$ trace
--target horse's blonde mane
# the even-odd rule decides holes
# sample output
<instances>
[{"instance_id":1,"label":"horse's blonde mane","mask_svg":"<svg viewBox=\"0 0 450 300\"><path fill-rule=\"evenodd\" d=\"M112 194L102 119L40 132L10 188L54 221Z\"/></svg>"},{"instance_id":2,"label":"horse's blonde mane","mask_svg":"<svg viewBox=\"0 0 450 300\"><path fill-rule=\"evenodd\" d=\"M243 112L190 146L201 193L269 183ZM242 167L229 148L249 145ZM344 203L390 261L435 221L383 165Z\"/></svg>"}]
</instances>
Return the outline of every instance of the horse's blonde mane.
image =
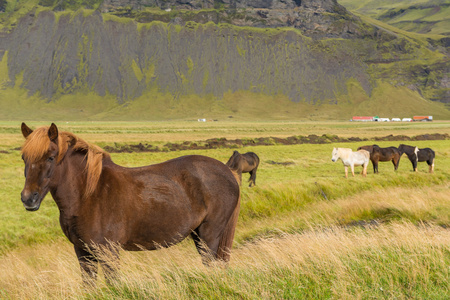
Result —
<instances>
[{"instance_id":1,"label":"horse's blonde mane","mask_svg":"<svg viewBox=\"0 0 450 300\"><path fill-rule=\"evenodd\" d=\"M86 162L87 184L85 193L85 197L91 195L94 191L96 187L102 171L102 164L103 158L110 158L109 154L99 147L88 143L69 132L59 132L57 142L59 150L57 159L57 163L61 162L65 156L70 145L74 151L86 152ZM44 126L36 129L27 137L21 151L24 159L32 163L40 159L48 152L50 144L50 139L48 135L49 127Z\"/></svg>"}]
</instances>

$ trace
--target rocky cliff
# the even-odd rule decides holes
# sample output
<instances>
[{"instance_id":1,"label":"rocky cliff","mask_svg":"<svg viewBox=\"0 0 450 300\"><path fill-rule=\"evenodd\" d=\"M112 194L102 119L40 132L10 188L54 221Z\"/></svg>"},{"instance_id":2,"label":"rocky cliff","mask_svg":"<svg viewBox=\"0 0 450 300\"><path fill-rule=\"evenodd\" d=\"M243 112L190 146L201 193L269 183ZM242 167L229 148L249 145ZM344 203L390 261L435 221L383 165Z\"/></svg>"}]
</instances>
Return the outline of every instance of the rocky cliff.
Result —
<instances>
[{"instance_id":1,"label":"rocky cliff","mask_svg":"<svg viewBox=\"0 0 450 300\"><path fill-rule=\"evenodd\" d=\"M202 96L211 95L219 99L227 92L241 90L267 94L285 94L294 102L319 103L334 103L337 96L346 93L348 80L356 80L369 96L375 79L381 77L391 78L394 84L407 85L416 90L425 90L427 82L418 82L406 70L411 67L403 62L416 60L423 53L424 49L393 33L365 24L351 15L334 0L313 1L267 0L252 0L214 2L203 0L105 0L94 10L79 10L75 12L59 12L55 3L51 9L35 9L19 19L8 31L0 35L0 58L7 58L9 82L3 84L12 88L18 83L32 94L39 94L50 102L63 95L92 90L100 95L115 95L120 103L157 90L175 96L194 94ZM442 92L437 100L445 99L447 91L439 86L445 76L428 64L429 71L435 79L434 88ZM399 63L396 72L388 74L377 65ZM419 63L413 66L420 73L423 66Z\"/></svg>"}]
</instances>

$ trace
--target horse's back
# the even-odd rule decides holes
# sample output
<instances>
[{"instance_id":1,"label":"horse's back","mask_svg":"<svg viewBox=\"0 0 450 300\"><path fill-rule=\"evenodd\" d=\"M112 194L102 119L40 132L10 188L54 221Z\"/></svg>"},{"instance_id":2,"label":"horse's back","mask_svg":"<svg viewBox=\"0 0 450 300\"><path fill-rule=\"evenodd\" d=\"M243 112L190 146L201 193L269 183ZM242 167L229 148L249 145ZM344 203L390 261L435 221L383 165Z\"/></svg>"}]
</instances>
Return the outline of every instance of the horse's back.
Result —
<instances>
[{"instance_id":1,"label":"horse's back","mask_svg":"<svg viewBox=\"0 0 450 300\"><path fill-rule=\"evenodd\" d=\"M224 187L239 191L239 186L235 182L234 176L230 170L231 169L221 162L213 158L199 155L189 155L172 159L162 163L154 165L148 167L150 171L154 172L156 171L158 175L170 177L173 181L184 183L188 181L196 181L201 186L206 187L213 182L215 182L214 187L219 188Z\"/></svg>"},{"instance_id":2,"label":"horse's back","mask_svg":"<svg viewBox=\"0 0 450 300\"><path fill-rule=\"evenodd\" d=\"M242 156L247 163L249 167L253 167L254 168L258 166L259 162L259 158L257 154L253 152L248 152L244 154L242 154Z\"/></svg>"},{"instance_id":3,"label":"horse's back","mask_svg":"<svg viewBox=\"0 0 450 300\"><path fill-rule=\"evenodd\" d=\"M356 151L358 152L353 152L355 153L359 155L359 156L365 160L369 160L370 156L370 152L366 150L362 149L360 150Z\"/></svg>"}]
</instances>

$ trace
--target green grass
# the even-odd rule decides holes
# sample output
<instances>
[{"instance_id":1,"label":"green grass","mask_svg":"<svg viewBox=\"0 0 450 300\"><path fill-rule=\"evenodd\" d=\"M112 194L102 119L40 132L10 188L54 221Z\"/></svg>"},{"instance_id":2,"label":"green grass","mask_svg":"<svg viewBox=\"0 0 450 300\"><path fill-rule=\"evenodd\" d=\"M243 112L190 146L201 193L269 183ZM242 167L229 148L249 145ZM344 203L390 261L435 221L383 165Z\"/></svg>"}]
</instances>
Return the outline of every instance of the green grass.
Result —
<instances>
[{"instance_id":1,"label":"green grass","mask_svg":"<svg viewBox=\"0 0 450 300\"><path fill-rule=\"evenodd\" d=\"M63 235L58 222L59 211L50 195L45 198L39 211L33 213L25 211L20 201L20 193L24 183L23 164L17 149L23 141L19 130L20 122L1 121L0 126L0 151L0 168L2 205L0 209L0 268L10 270L0 275L0 297L8 299L24 298L47 299L65 298L82 299L139 299L156 298L175 299L220 298L253 299L266 298L289 299L295 298L316 299L342 298L351 299L370 298L448 298L449 263L450 259L448 227L450 223L450 206L448 200L450 176L450 140L406 142L421 147L432 147L437 153L435 174L428 174L426 163L419 163L419 173L414 173L406 157L401 158L399 170L395 173L390 162L379 163L380 174L373 174L371 165L366 179L358 174L353 178L345 179L342 163L331 163L331 147L357 147L374 141L314 145L308 144L287 146L277 145L239 148L239 152L254 151L261 159L255 188L243 184L241 210L235 236L235 244L229 269L203 267L191 240L186 240L177 246L152 252L121 253L120 279L112 285L105 285L101 276L98 288L86 289L80 283L79 270L71 245ZM229 120L225 122L73 122L57 124L61 130L71 131L88 141L101 145L114 143L147 142L152 143L190 141L221 137L234 138L323 134L372 137L403 134L410 136L426 133L450 133L448 122L415 123L295 122L240 122ZM183 155L202 154L226 162L233 149L219 149L148 153L112 153L113 160L120 165L131 167L155 163ZM381 146L398 146L401 142L376 141ZM293 163L288 165L271 165L268 161ZM33 128L49 121L27 124Z\"/></svg>"}]
</instances>

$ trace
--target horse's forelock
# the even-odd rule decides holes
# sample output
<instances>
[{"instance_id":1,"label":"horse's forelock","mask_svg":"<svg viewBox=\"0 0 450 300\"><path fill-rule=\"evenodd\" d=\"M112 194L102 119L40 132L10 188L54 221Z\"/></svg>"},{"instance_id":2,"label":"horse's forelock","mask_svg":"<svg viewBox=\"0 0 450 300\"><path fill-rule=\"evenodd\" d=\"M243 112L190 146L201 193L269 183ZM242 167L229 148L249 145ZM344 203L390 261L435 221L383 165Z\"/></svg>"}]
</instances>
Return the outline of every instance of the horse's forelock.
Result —
<instances>
[{"instance_id":1,"label":"horse's forelock","mask_svg":"<svg viewBox=\"0 0 450 300\"><path fill-rule=\"evenodd\" d=\"M34 162L38 160L44 156L48 152L50 144L50 140L48 136L48 131L49 127L40 127L32 132L26 139L22 147L21 152L23 156L27 161Z\"/></svg>"}]
</instances>

